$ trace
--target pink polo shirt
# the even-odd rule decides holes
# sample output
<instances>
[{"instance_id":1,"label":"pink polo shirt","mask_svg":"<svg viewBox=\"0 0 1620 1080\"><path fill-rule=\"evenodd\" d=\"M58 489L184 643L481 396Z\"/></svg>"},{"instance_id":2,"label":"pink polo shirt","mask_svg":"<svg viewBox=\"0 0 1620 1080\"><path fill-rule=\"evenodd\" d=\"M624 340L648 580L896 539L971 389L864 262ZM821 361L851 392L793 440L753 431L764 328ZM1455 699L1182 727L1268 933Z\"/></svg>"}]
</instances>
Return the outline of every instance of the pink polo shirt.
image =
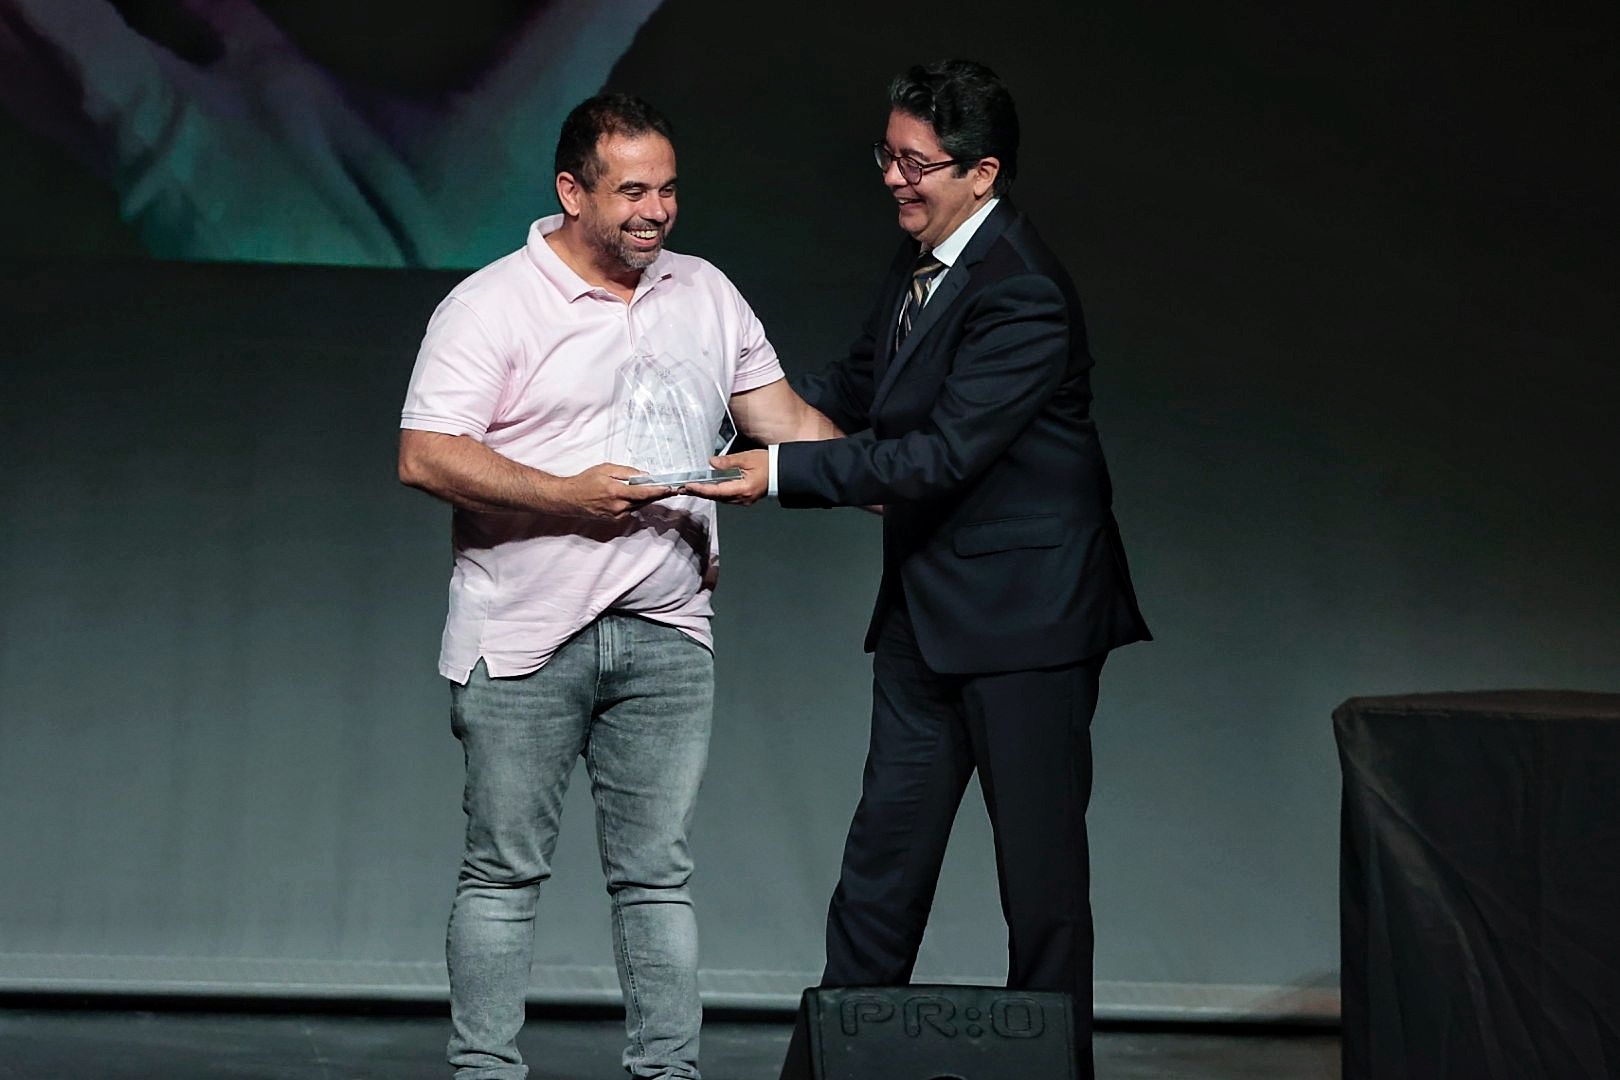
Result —
<instances>
[{"instance_id":1,"label":"pink polo shirt","mask_svg":"<svg viewBox=\"0 0 1620 1080\"><path fill-rule=\"evenodd\" d=\"M533 223L525 246L468 277L438 306L429 323L407 391L401 427L474 437L507 458L558 475L571 475L607 460L613 436L616 369L635 352L674 356L699 364L728 395L754 389L783 378L781 366L756 317L729 279L703 259L665 251L645 270L630 304L586 282L565 264L543 237L563 223L559 214ZM677 628L712 649L710 597L717 573L718 549L714 504L680 496L649 504L624 521L599 521L541 514L453 511L454 561L439 669L445 677L463 684L481 656L493 677L520 675L540 668L567 639L606 610L628 612Z\"/></svg>"}]
</instances>

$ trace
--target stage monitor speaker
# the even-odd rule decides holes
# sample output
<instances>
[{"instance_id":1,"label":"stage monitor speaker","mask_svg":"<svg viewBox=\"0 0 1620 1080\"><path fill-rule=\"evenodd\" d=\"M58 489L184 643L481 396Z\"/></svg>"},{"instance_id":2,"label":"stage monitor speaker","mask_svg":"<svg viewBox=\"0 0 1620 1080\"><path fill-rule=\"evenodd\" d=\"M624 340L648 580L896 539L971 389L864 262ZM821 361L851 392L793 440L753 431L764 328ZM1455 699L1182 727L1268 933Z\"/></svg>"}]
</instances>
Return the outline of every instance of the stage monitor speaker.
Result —
<instances>
[{"instance_id":1,"label":"stage monitor speaker","mask_svg":"<svg viewBox=\"0 0 1620 1080\"><path fill-rule=\"evenodd\" d=\"M960 985L912 985L895 987L815 988L805 990L780 1080L1073 1080L1077 1077L1072 1002L1067 994Z\"/></svg>"}]
</instances>

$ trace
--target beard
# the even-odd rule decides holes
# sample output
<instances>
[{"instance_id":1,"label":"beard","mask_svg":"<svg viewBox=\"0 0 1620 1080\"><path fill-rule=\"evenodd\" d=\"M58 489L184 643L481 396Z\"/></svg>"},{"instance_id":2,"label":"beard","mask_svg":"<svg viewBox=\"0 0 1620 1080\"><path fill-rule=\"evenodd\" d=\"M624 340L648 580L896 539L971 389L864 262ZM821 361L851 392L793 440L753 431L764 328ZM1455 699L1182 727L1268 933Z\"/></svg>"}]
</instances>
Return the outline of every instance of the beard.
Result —
<instances>
[{"instance_id":1,"label":"beard","mask_svg":"<svg viewBox=\"0 0 1620 1080\"><path fill-rule=\"evenodd\" d=\"M663 242L668 227L639 219L620 224L593 216L588 223L586 232L592 247L600 254L632 271L641 271L651 265L663 251ZM638 250L633 245L628 231L632 229L655 229L659 234L659 245L651 250Z\"/></svg>"}]
</instances>

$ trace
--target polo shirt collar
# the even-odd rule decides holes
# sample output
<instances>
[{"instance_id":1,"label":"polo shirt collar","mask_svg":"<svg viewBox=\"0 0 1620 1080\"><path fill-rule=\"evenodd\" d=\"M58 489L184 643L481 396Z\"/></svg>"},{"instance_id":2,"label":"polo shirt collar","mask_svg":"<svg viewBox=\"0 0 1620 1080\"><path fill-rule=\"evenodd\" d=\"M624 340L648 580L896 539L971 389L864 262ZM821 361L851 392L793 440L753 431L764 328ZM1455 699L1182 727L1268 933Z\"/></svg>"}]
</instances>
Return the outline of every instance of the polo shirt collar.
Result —
<instances>
[{"instance_id":1,"label":"polo shirt collar","mask_svg":"<svg viewBox=\"0 0 1620 1080\"><path fill-rule=\"evenodd\" d=\"M588 283L561 258L545 238L563 225L564 217L561 213L540 218L531 224L525 248L531 262L548 282L571 303L583 297L604 291L601 287ZM640 295L657 283L673 275L675 261L667 249L661 251L653 263L644 269L635 294Z\"/></svg>"}]
</instances>

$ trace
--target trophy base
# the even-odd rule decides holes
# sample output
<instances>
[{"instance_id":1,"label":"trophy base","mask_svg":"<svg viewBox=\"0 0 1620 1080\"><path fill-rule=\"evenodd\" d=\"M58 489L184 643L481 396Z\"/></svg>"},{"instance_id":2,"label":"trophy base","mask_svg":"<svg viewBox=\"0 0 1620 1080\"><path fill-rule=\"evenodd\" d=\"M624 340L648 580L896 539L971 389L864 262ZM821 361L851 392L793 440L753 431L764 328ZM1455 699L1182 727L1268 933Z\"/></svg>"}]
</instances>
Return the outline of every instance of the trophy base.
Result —
<instances>
[{"instance_id":1,"label":"trophy base","mask_svg":"<svg viewBox=\"0 0 1620 1080\"><path fill-rule=\"evenodd\" d=\"M635 486L655 485L660 486L671 486L687 484L718 483L743 478L743 472L740 468L722 469L710 468L633 476L625 481L628 485Z\"/></svg>"}]
</instances>

